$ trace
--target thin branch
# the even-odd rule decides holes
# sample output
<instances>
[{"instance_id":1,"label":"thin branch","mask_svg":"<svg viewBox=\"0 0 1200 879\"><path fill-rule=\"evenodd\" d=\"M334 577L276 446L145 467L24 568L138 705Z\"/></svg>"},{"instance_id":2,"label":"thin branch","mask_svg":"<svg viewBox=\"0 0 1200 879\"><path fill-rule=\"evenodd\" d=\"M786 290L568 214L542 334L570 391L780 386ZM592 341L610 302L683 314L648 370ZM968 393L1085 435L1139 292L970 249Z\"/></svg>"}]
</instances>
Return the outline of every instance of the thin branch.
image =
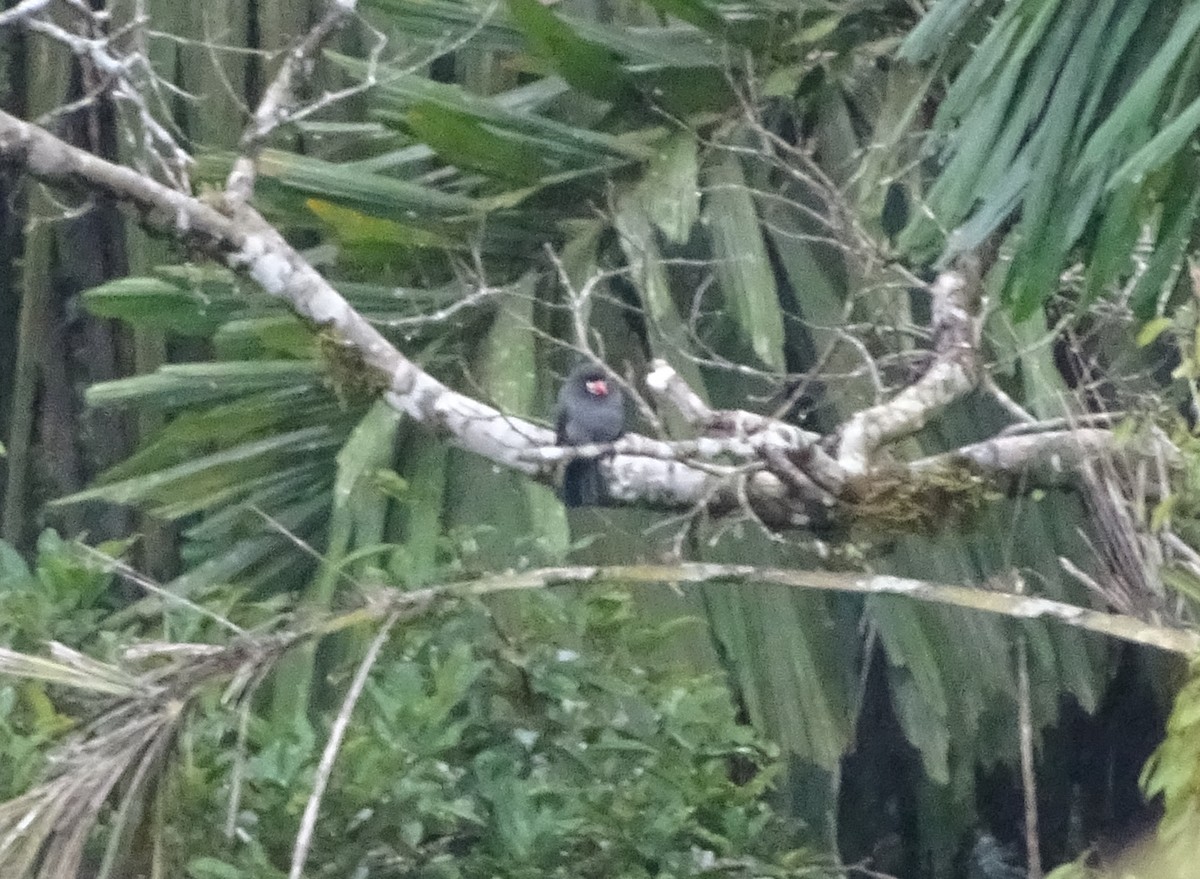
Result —
<instances>
[{"instance_id":1,"label":"thin branch","mask_svg":"<svg viewBox=\"0 0 1200 879\"><path fill-rule=\"evenodd\" d=\"M115 573L123 579L160 598L167 604L177 604L212 620L236 635L244 635L246 631L226 618L203 606L191 601L185 597L160 586L147 576L142 574L121 560L80 542L75 545L81 553L100 562L108 572Z\"/></svg>"},{"instance_id":2,"label":"thin branch","mask_svg":"<svg viewBox=\"0 0 1200 879\"><path fill-rule=\"evenodd\" d=\"M1034 768L1034 734L1032 717L1028 660L1028 645L1026 637L1022 633L1017 645L1019 751L1024 805L1024 831L1029 879L1042 879L1043 873L1040 850L1036 778Z\"/></svg>"},{"instance_id":3,"label":"thin branch","mask_svg":"<svg viewBox=\"0 0 1200 879\"><path fill-rule=\"evenodd\" d=\"M400 618L400 611L395 611L387 619L373 640L357 670L332 727L314 781L313 789L307 802L295 844L288 879L301 879L307 859L320 808L320 804L356 704L365 686L371 669L374 665L394 626Z\"/></svg>"},{"instance_id":4,"label":"thin branch","mask_svg":"<svg viewBox=\"0 0 1200 879\"><path fill-rule=\"evenodd\" d=\"M330 0L324 15L298 44L287 52L279 69L267 88L241 141L240 152L228 177L225 190L227 199L234 204L247 203L252 193L255 177L257 157L265 141L278 126L288 120L295 101L295 86L298 79L311 65L321 46L344 25L347 19L355 12L356 0ZM382 43L375 50L381 51Z\"/></svg>"},{"instance_id":5,"label":"thin branch","mask_svg":"<svg viewBox=\"0 0 1200 879\"><path fill-rule=\"evenodd\" d=\"M0 28L22 21L26 20L39 13L49 6L52 0L24 0L9 10L0 12Z\"/></svg>"},{"instance_id":6,"label":"thin branch","mask_svg":"<svg viewBox=\"0 0 1200 879\"><path fill-rule=\"evenodd\" d=\"M503 592L605 583L684 587L712 584L734 586L775 585L789 588L871 595L889 595L1018 619L1045 619L1117 639L1191 657L1200 651L1200 631L1151 623L1123 614L1111 614L1057 601L974 586L960 586L892 576L734 565L688 563L663 565L553 567L497 575L473 581L419 590L383 594L372 607L315 626L313 631L327 631L353 624L365 618L379 618L397 606L406 608L435 606L439 601L465 595L480 596Z\"/></svg>"}]
</instances>

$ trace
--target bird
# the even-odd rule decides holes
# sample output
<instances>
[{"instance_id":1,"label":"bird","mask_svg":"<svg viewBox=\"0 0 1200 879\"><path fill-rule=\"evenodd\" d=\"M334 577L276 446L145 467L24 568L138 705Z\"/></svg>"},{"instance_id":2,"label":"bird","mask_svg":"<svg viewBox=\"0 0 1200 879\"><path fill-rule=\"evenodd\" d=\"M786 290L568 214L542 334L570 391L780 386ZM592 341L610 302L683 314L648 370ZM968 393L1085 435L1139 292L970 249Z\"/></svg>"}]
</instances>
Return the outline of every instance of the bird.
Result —
<instances>
[{"instance_id":1,"label":"bird","mask_svg":"<svg viewBox=\"0 0 1200 879\"><path fill-rule=\"evenodd\" d=\"M582 363L575 367L560 388L557 400L556 421L556 440L559 445L577 445L614 442L624 433L625 407L623 394L610 380L604 368L594 363ZM564 471L561 499L567 507L600 506L607 496L598 458L577 458L568 462Z\"/></svg>"}]
</instances>

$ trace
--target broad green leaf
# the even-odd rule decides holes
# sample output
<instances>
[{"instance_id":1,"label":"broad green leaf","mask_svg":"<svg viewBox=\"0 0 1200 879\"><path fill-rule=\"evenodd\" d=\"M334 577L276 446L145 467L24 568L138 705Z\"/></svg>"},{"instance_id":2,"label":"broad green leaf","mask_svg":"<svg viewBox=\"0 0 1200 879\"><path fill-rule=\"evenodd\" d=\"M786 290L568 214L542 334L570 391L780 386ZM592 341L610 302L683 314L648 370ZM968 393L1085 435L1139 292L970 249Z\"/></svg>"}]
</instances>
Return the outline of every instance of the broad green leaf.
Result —
<instances>
[{"instance_id":1,"label":"broad green leaf","mask_svg":"<svg viewBox=\"0 0 1200 879\"><path fill-rule=\"evenodd\" d=\"M644 64L628 66L628 71L634 85L647 104L670 115L687 118L701 113L722 111L735 104L736 95L730 83L728 70L708 65L689 65Z\"/></svg>"},{"instance_id":2,"label":"broad green leaf","mask_svg":"<svg viewBox=\"0 0 1200 879\"><path fill-rule=\"evenodd\" d=\"M907 669L924 705L936 717L945 722L950 710L947 691L938 659L939 651L929 637L930 626L920 608L913 602L891 597L873 596L867 600L865 609L875 626L890 663Z\"/></svg>"},{"instance_id":3,"label":"broad green leaf","mask_svg":"<svg viewBox=\"0 0 1200 879\"><path fill-rule=\"evenodd\" d=\"M400 456L401 473L409 485L409 500L394 519L392 538L399 546L393 554L389 566L392 573L405 586L413 588L425 585L435 576L438 568L438 556L442 549L443 521L449 452L446 444L424 432L414 432L408 439Z\"/></svg>"},{"instance_id":4,"label":"broad green leaf","mask_svg":"<svg viewBox=\"0 0 1200 879\"><path fill-rule=\"evenodd\" d=\"M700 0L648 0L649 4L663 13L674 16L699 28L719 35L724 29L725 22L718 12L719 6L715 8Z\"/></svg>"},{"instance_id":5,"label":"broad green leaf","mask_svg":"<svg viewBox=\"0 0 1200 879\"><path fill-rule=\"evenodd\" d=\"M435 106L463 118L469 118L498 136L516 137L549 153L546 160L555 162L558 167L577 167L613 161L620 162L647 158L649 153L628 140L583 127L567 124L532 112L539 103L561 95L565 89L563 81L555 77L548 77L511 92L489 97L472 94L459 85L440 83L407 73L393 73L384 77L377 91L377 106L392 118L404 119L412 107L419 105ZM357 75L365 75L369 69L360 61L336 55L332 58L342 67Z\"/></svg>"},{"instance_id":6,"label":"broad green leaf","mask_svg":"<svg viewBox=\"0 0 1200 879\"><path fill-rule=\"evenodd\" d=\"M1076 18L1066 14L1054 29L1045 51L1048 56L1064 54L1054 42L1075 40L1065 65L1056 78L1053 93L1038 131L1040 149L1031 159L1032 172L1022 210L1020 234L1030 241L1038 241L1038 248L1025 248L1010 273L1007 294L1013 301L1014 316L1020 321L1057 290L1058 279L1074 236L1067 212L1080 209L1086 190L1078 185L1062 185L1062 179L1068 176L1064 170L1073 140L1079 139L1075 129L1093 74L1094 58L1107 38L1107 25L1117 0L1103 0L1090 10L1079 7Z\"/></svg>"},{"instance_id":7,"label":"broad green leaf","mask_svg":"<svg viewBox=\"0 0 1200 879\"><path fill-rule=\"evenodd\" d=\"M829 608L822 596L801 596L765 586L748 594L719 587L705 590L711 624L739 684L739 689L754 723L794 753L816 765L833 770L849 744L851 712L843 678L836 672L840 658Z\"/></svg>"},{"instance_id":8,"label":"broad green leaf","mask_svg":"<svg viewBox=\"0 0 1200 879\"><path fill-rule=\"evenodd\" d=\"M582 92L615 103L627 100L631 93L632 84L614 52L580 35L562 18L536 0L506 0L511 14L537 52L549 63L553 64L563 79Z\"/></svg>"},{"instance_id":9,"label":"broad green leaf","mask_svg":"<svg viewBox=\"0 0 1200 879\"><path fill-rule=\"evenodd\" d=\"M154 373L95 384L88 389L86 398L89 405L97 407L148 406L164 409L174 409L275 389L316 389L323 385L324 370L318 362L297 360L249 361L167 364Z\"/></svg>"},{"instance_id":10,"label":"broad green leaf","mask_svg":"<svg viewBox=\"0 0 1200 879\"><path fill-rule=\"evenodd\" d=\"M585 40L605 48L630 67L653 65L681 68L692 68L703 66L727 70L738 62L737 56L720 51L722 43L708 33L690 26L666 26L644 27L622 26L581 18L570 18L570 27Z\"/></svg>"},{"instance_id":11,"label":"broad green leaf","mask_svg":"<svg viewBox=\"0 0 1200 879\"><path fill-rule=\"evenodd\" d=\"M368 410L355 426L336 457L337 475L334 485L333 502L335 509L345 507L357 502L360 495L368 494L373 475L377 470L392 463L397 434L403 414L382 400L377 400Z\"/></svg>"},{"instance_id":12,"label":"broad green leaf","mask_svg":"<svg viewBox=\"0 0 1200 879\"><path fill-rule=\"evenodd\" d=\"M1192 43L1194 35L1200 28L1200 6L1191 5L1183 8L1166 41L1155 54L1152 60L1089 140L1080 157L1077 173L1096 165L1106 165L1111 162L1121 143L1133 132L1141 128L1152 115L1157 104L1156 97L1162 93L1167 79L1181 56Z\"/></svg>"},{"instance_id":13,"label":"broad green leaf","mask_svg":"<svg viewBox=\"0 0 1200 879\"><path fill-rule=\"evenodd\" d=\"M503 411L524 417L533 416L537 394L537 375L533 333L537 278L532 274L527 274L515 283L508 286L501 296L501 303L481 351L480 380L491 401Z\"/></svg>"},{"instance_id":14,"label":"broad green leaf","mask_svg":"<svg viewBox=\"0 0 1200 879\"><path fill-rule=\"evenodd\" d=\"M1022 67L1053 16L1053 8L1043 7L1033 19L1021 15L1017 7L1010 5L1005 12L987 32L983 41L971 55L969 62L955 77L951 88L937 108L936 127L941 130L950 125L959 124L975 109L972 99L994 92L990 86L999 76L1010 77L1004 67L1006 58ZM1011 83L1004 86L1004 91L1010 92L1015 85Z\"/></svg>"},{"instance_id":15,"label":"broad green leaf","mask_svg":"<svg viewBox=\"0 0 1200 879\"><path fill-rule=\"evenodd\" d=\"M142 448L98 477L97 482L115 481L160 470L192 459L215 448L229 447L261 436L306 426L344 423L345 411L327 392L290 387L274 391L251 395L196 411L184 411L165 424Z\"/></svg>"},{"instance_id":16,"label":"broad green leaf","mask_svg":"<svg viewBox=\"0 0 1200 879\"><path fill-rule=\"evenodd\" d=\"M942 223L957 223L970 212L981 195L989 201L981 212L996 224L1005 216L999 210L1011 204L1009 192L1017 182L1009 177L1014 167L1022 170L1012 175L1018 178L1047 173L1036 164L1043 158L1056 169L1061 160L1059 155L1076 119L1073 111L1067 118L1046 115L1047 103L1078 101L1078 88L1072 83L1060 84L1060 74L1084 13L1077 7L1055 13L1054 4L1046 4L1027 27L1021 27L1019 13L1010 7L1011 33L998 26L988 38L1003 47L1010 38L1016 42L1011 51L1016 57L1030 57L1027 73L1009 57L981 52L959 80L939 111L938 124L944 126L955 120L960 127L951 135L956 151L929 194L936 215ZM953 248L963 240L979 240L991 232L994 225L953 239ZM984 76L988 63L1003 64L997 76ZM943 259L959 252L948 246ZM961 105L962 119L953 118ZM980 89L972 101L971 87ZM1020 196L1027 196L1032 190L1025 187Z\"/></svg>"},{"instance_id":17,"label":"broad green leaf","mask_svg":"<svg viewBox=\"0 0 1200 879\"><path fill-rule=\"evenodd\" d=\"M228 449L159 471L93 487L56 500L55 506L100 499L118 503L129 503L160 498L166 495L181 483L187 484L214 472L223 473L236 465L259 463L267 465L263 458L271 456L278 460L278 456L315 455L326 453L340 443L340 438L329 427L309 427L234 446Z\"/></svg>"},{"instance_id":18,"label":"broad green leaf","mask_svg":"<svg viewBox=\"0 0 1200 879\"><path fill-rule=\"evenodd\" d=\"M762 208L763 226L777 256L787 284L780 284L786 295L787 313L802 322L807 331L803 334L794 334L792 343L804 351L807 362L820 362L833 373L851 375L860 371L861 355L846 343L839 330L848 318L846 269L843 253L836 247L824 242L824 231L805 210L793 210L784 200L793 200L807 210L816 206L810 195L797 188L782 191L783 199L766 202ZM820 406L834 423L875 400L874 391L867 376L861 380L841 382L826 389Z\"/></svg>"},{"instance_id":19,"label":"broad green leaf","mask_svg":"<svg viewBox=\"0 0 1200 879\"><path fill-rule=\"evenodd\" d=\"M434 248L456 247L458 242L454 237L439 232L436 228L398 222L366 214L349 207L314 198L306 199L306 204L313 213L327 224L338 240L347 248L357 248L370 245Z\"/></svg>"},{"instance_id":20,"label":"broad green leaf","mask_svg":"<svg viewBox=\"0 0 1200 879\"><path fill-rule=\"evenodd\" d=\"M557 560L564 556L570 543L570 532L562 507L550 489L511 473L496 472L489 462L475 459L463 460L448 475L448 516L455 525L469 530L481 554L507 564L526 565L541 557ZM483 343L477 347L472 371L474 385L503 411L524 416L534 415L539 397L534 328L537 280L531 273L507 288L501 305Z\"/></svg>"},{"instance_id":21,"label":"broad green leaf","mask_svg":"<svg viewBox=\"0 0 1200 879\"><path fill-rule=\"evenodd\" d=\"M1007 312L999 311L991 316L988 323L988 335L995 347L1002 372L1016 373L1021 381L1019 397L1026 408L1037 417L1047 419L1061 417L1065 414L1065 405L1072 396L1054 362L1050 330L1044 319L1036 318L1015 324Z\"/></svg>"},{"instance_id":22,"label":"broad green leaf","mask_svg":"<svg viewBox=\"0 0 1200 879\"><path fill-rule=\"evenodd\" d=\"M269 533L242 538L230 544L193 544L187 547L190 564L184 573L165 584L166 590L179 595L187 595L217 585L228 584L261 564L274 562L291 573L290 580L294 585L305 568L305 560L297 558L290 550L294 549L296 539L307 539L314 527L327 521L329 514L329 496L325 495L298 502L283 508L268 511L275 524ZM280 533L274 530L276 526L287 533Z\"/></svg>"},{"instance_id":23,"label":"broad green leaf","mask_svg":"<svg viewBox=\"0 0 1200 879\"><path fill-rule=\"evenodd\" d=\"M301 500L309 499L315 494L324 494L329 488L333 465L330 460L321 460L268 473L244 483L242 495L237 502L219 510L211 510L196 524L186 529L184 533L189 541L197 543L222 543L232 546L239 540L262 533L266 524L260 512L282 509Z\"/></svg>"},{"instance_id":24,"label":"broad green leaf","mask_svg":"<svg viewBox=\"0 0 1200 879\"><path fill-rule=\"evenodd\" d=\"M670 241L680 245L687 241L699 216L700 200L698 142L689 132L679 132L668 137L647 168L646 172L638 186L636 198L645 213Z\"/></svg>"},{"instance_id":25,"label":"broad green leaf","mask_svg":"<svg viewBox=\"0 0 1200 879\"><path fill-rule=\"evenodd\" d=\"M898 52L900 58L916 62L929 60L933 55L944 50L948 41L962 28L970 15L981 15L978 0L938 0L920 20L915 28L907 35Z\"/></svg>"},{"instance_id":26,"label":"broad green leaf","mask_svg":"<svg viewBox=\"0 0 1200 879\"><path fill-rule=\"evenodd\" d=\"M721 151L711 159L704 173L705 191L704 223L711 237L715 262L714 269L730 311L758 359L767 367L780 372L784 371L783 342L784 331L773 269L763 240L753 196L749 190L738 157L730 151Z\"/></svg>"},{"instance_id":27,"label":"broad green leaf","mask_svg":"<svg viewBox=\"0 0 1200 879\"><path fill-rule=\"evenodd\" d=\"M364 0L364 6L372 7L387 14L388 18L406 37L443 46L449 41L455 41L470 37L473 45L484 50L521 51L525 45L525 39L520 29L513 25L499 4L490 5L481 9L472 4L431 0Z\"/></svg>"},{"instance_id":28,"label":"broad green leaf","mask_svg":"<svg viewBox=\"0 0 1200 879\"><path fill-rule=\"evenodd\" d=\"M1140 183L1145 176L1178 154L1200 126L1200 99L1196 99L1147 143L1125 161L1114 173L1108 184L1109 189L1119 187L1126 183Z\"/></svg>"},{"instance_id":29,"label":"broad green leaf","mask_svg":"<svg viewBox=\"0 0 1200 879\"><path fill-rule=\"evenodd\" d=\"M101 317L121 319L137 326L173 331L185 335L207 336L225 319L249 306L247 299L232 289L214 295L199 288L186 288L158 278L134 277L115 280L85 292L82 298L89 311Z\"/></svg>"},{"instance_id":30,"label":"broad green leaf","mask_svg":"<svg viewBox=\"0 0 1200 879\"><path fill-rule=\"evenodd\" d=\"M891 669L890 678L892 701L897 718L907 739L919 753L926 773L936 784L947 785L951 780L949 757L951 738L946 716L938 714L938 705L932 701L929 693L921 689L907 668Z\"/></svg>"},{"instance_id":31,"label":"broad green leaf","mask_svg":"<svg viewBox=\"0 0 1200 879\"><path fill-rule=\"evenodd\" d=\"M225 361L268 361L279 358L302 362L320 363L322 356L319 337L312 326L302 321L290 310L277 308L271 316L234 318L224 323L213 336L212 342L215 357ZM323 375L329 371L327 362L322 368Z\"/></svg>"},{"instance_id":32,"label":"broad green leaf","mask_svg":"<svg viewBox=\"0 0 1200 879\"><path fill-rule=\"evenodd\" d=\"M1142 222L1144 184L1126 183L1108 194L1107 204L1103 206L1103 214L1100 227L1091 250L1091 258L1088 262L1085 293L1081 306L1086 306L1115 282L1129 269L1132 263L1131 254L1141 230Z\"/></svg>"},{"instance_id":33,"label":"broad green leaf","mask_svg":"<svg viewBox=\"0 0 1200 879\"><path fill-rule=\"evenodd\" d=\"M563 150L546 149L545 140L483 122L468 114L440 107L430 102L413 105L406 113L409 128L449 163L485 173L493 178L519 185L545 184L566 180L579 175L614 169L626 160L609 156L579 156Z\"/></svg>"},{"instance_id":34,"label":"broad green leaf","mask_svg":"<svg viewBox=\"0 0 1200 879\"><path fill-rule=\"evenodd\" d=\"M1164 332L1174 326L1174 321L1166 317L1159 317L1145 323L1138 332L1136 338L1136 344L1140 347L1145 347L1151 344Z\"/></svg>"},{"instance_id":35,"label":"broad green leaf","mask_svg":"<svg viewBox=\"0 0 1200 879\"><path fill-rule=\"evenodd\" d=\"M651 347L655 356L664 359L676 369L693 391L706 398L706 392L702 374L695 360L689 355L694 346L687 323L674 298L667 273L648 214L661 199L670 198L670 187L664 187L652 176L647 176L637 189L618 197L614 222L630 271L630 280L639 292L647 320ZM682 422L674 411L668 410L663 416L673 435L686 436L690 426ZM672 218L678 230L683 227L678 218L676 202L664 209L676 215ZM691 179L691 192L695 193L696 183L694 176L684 174L684 179ZM693 218L688 218L687 229L691 228Z\"/></svg>"},{"instance_id":36,"label":"broad green leaf","mask_svg":"<svg viewBox=\"0 0 1200 879\"><path fill-rule=\"evenodd\" d=\"M19 589L26 585L32 576L28 564L17 550L8 541L0 541L0 590Z\"/></svg>"},{"instance_id":37,"label":"broad green leaf","mask_svg":"<svg viewBox=\"0 0 1200 879\"><path fill-rule=\"evenodd\" d=\"M1200 165L1192 156L1185 156L1176 161L1175 185L1167 190L1162 209L1155 249L1146 269L1138 280L1130 296L1130 304L1137 318L1147 320L1154 316L1167 287L1176 279L1183 265L1186 251L1192 239L1193 225L1200 214L1200 188L1184 182L1194 180Z\"/></svg>"},{"instance_id":38,"label":"broad green leaf","mask_svg":"<svg viewBox=\"0 0 1200 879\"><path fill-rule=\"evenodd\" d=\"M186 869L189 879L245 879L245 873L239 868L213 857L198 857L191 860L186 864Z\"/></svg>"},{"instance_id":39,"label":"broad green leaf","mask_svg":"<svg viewBox=\"0 0 1200 879\"><path fill-rule=\"evenodd\" d=\"M410 221L455 219L478 215L482 207L472 198L377 174L367 174L355 168L275 150L264 150L259 159L259 174L308 195L362 211L375 213L386 218L400 217Z\"/></svg>"}]
</instances>

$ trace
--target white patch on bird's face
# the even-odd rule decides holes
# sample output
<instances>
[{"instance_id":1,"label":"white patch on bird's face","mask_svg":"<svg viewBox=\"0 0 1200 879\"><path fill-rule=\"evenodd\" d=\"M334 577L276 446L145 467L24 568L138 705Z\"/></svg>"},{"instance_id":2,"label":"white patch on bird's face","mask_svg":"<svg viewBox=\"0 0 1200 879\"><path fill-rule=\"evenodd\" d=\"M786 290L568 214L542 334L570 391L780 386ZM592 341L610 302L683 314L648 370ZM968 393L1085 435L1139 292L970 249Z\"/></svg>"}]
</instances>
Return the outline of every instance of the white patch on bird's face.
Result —
<instances>
[{"instance_id":1,"label":"white patch on bird's face","mask_svg":"<svg viewBox=\"0 0 1200 879\"><path fill-rule=\"evenodd\" d=\"M603 379L598 379L585 382L585 387L588 393L594 396L608 396L608 391L606 383Z\"/></svg>"}]
</instances>

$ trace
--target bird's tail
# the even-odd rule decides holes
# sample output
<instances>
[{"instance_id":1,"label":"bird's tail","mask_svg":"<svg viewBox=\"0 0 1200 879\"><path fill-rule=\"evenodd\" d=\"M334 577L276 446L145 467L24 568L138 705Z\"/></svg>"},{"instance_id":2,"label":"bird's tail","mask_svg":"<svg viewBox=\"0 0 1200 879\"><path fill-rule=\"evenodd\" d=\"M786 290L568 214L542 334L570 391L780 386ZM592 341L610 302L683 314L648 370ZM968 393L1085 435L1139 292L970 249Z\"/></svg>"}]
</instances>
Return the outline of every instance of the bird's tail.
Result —
<instances>
[{"instance_id":1,"label":"bird's tail","mask_svg":"<svg viewBox=\"0 0 1200 879\"><path fill-rule=\"evenodd\" d=\"M562 491L562 500L565 506L570 507L597 506L602 504L605 498L605 486L598 459L592 458L579 458L568 462L564 472Z\"/></svg>"}]
</instances>

